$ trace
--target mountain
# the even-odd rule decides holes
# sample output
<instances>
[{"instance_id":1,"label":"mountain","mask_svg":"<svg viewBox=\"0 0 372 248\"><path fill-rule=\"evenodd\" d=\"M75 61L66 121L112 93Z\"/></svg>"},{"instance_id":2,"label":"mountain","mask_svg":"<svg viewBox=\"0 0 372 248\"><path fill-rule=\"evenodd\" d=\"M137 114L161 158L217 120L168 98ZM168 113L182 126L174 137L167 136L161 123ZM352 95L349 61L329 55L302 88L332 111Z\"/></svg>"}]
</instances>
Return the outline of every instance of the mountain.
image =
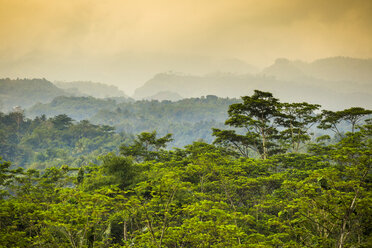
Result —
<instances>
[{"instance_id":1,"label":"mountain","mask_svg":"<svg viewBox=\"0 0 372 248\"><path fill-rule=\"evenodd\" d=\"M261 75L265 75L274 77L277 79L287 81L294 81L308 79L306 80L311 79L311 77L305 74L305 72L296 65L302 62L294 63L293 64L290 60L283 58L281 58L276 60L274 64L264 69L261 73Z\"/></svg>"},{"instance_id":2,"label":"mountain","mask_svg":"<svg viewBox=\"0 0 372 248\"><path fill-rule=\"evenodd\" d=\"M120 90L115 86L98 83L87 81L64 82L56 81L58 82L54 82L55 85L60 88L77 96L91 96L96 98L119 97L128 97L124 92Z\"/></svg>"},{"instance_id":3,"label":"mountain","mask_svg":"<svg viewBox=\"0 0 372 248\"><path fill-rule=\"evenodd\" d=\"M55 98L55 97L64 95L67 96L71 94L57 87L51 82L44 79L17 79L13 80L8 78L4 79L0 79L0 111L8 111L12 110L15 106L19 106L24 109L29 107L33 105L38 102L44 103L49 102Z\"/></svg>"},{"instance_id":4,"label":"mountain","mask_svg":"<svg viewBox=\"0 0 372 248\"><path fill-rule=\"evenodd\" d=\"M343 57L333 57L316 60L310 63L299 61L292 61L285 59L277 59L274 64L264 69L261 74L274 77L279 80L303 82L314 85L330 88L340 92L366 92L370 94L372 93L372 59L362 59Z\"/></svg>"},{"instance_id":5,"label":"mountain","mask_svg":"<svg viewBox=\"0 0 372 248\"><path fill-rule=\"evenodd\" d=\"M205 95L211 95L239 97L241 93L241 88L245 88L247 89L245 93L249 93L248 85L246 79L249 78L253 79L255 77L248 75L240 75L228 73L223 73L209 74L204 76L188 75L172 73L160 73L155 76L144 84L144 86L137 88L133 97L136 99L142 99L153 95L154 92L169 91L177 93L185 98L198 97ZM228 83L229 81L232 85Z\"/></svg>"},{"instance_id":6,"label":"mountain","mask_svg":"<svg viewBox=\"0 0 372 248\"><path fill-rule=\"evenodd\" d=\"M46 103L50 102L55 98L59 96L91 97L100 98L109 98L118 102L130 101L129 97L115 86L106 85L101 83L85 82L84 81L78 82L57 82L53 83L45 79L12 79L7 78L3 79L0 79L0 111L6 112L11 111L14 107L19 106L23 109L29 108L37 103Z\"/></svg>"},{"instance_id":7,"label":"mountain","mask_svg":"<svg viewBox=\"0 0 372 248\"><path fill-rule=\"evenodd\" d=\"M156 100L161 101L166 100L173 101L177 101L182 99L182 96L179 94L175 92L169 91L161 91L151 96L145 98L145 100Z\"/></svg>"},{"instance_id":8,"label":"mountain","mask_svg":"<svg viewBox=\"0 0 372 248\"><path fill-rule=\"evenodd\" d=\"M320 104L329 109L338 109L359 106L371 108L372 102L372 59L367 60L339 57L317 60L310 63L299 61L292 61L285 59L277 59L274 64L264 69L259 74L238 74L226 73L210 74L201 76L170 73L162 73L156 75L135 91L134 98L139 99L147 98L156 92L163 91L171 91L179 94L186 98L211 94L223 97L238 97L252 94L253 90L256 89L272 92L277 97L284 101L292 102L297 101L306 101Z\"/></svg>"},{"instance_id":9,"label":"mountain","mask_svg":"<svg viewBox=\"0 0 372 248\"><path fill-rule=\"evenodd\" d=\"M331 58L328 58L316 60L311 63L299 63L299 67L306 73L318 78L331 81L343 81L358 82L364 84L372 84L372 59L361 59L345 57L335 57Z\"/></svg>"}]
</instances>

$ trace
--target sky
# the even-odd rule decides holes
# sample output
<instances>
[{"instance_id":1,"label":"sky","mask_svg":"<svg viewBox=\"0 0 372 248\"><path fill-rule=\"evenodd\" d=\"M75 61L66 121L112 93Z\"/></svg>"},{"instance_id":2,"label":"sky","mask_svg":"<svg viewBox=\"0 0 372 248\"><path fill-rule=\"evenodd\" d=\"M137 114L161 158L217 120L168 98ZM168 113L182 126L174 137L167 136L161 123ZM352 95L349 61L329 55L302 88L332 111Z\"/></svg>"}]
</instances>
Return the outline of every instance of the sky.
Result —
<instances>
[{"instance_id":1,"label":"sky","mask_svg":"<svg viewBox=\"0 0 372 248\"><path fill-rule=\"evenodd\" d=\"M171 71L195 74L201 74L219 71L247 72L270 65L278 58L309 61L325 57L340 56L372 58L372 0L175 0L0 0L0 77L45 78L50 80L73 81L79 80L101 82L116 85L129 94L157 73Z\"/></svg>"}]
</instances>

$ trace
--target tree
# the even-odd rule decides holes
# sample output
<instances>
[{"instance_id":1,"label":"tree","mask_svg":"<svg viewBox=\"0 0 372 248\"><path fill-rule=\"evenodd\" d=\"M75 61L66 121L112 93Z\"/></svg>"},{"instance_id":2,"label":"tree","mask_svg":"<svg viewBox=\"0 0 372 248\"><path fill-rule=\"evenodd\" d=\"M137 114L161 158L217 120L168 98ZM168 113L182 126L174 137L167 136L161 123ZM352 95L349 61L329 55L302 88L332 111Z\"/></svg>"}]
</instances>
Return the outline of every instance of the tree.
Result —
<instances>
[{"instance_id":1,"label":"tree","mask_svg":"<svg viewBox=\"0 0 372 248\"><path fill-rule=\"evenodd\" d=\"M0 200L1 200L9 195L7 188L10 184L11 185L16 181L17 177L23 173L23 168L11 169L11 163L7 161L3 161L2 157L0 157Z\"/></svg>"},{"instance_id":2,"label":"tree","mask_svg":"<svg viewBox=\"0 0 372 248\"><path fill-rule=\"evenodd\" d=\"M338 125L343 122L348 122L351 126L351 132L354 133L355 131L356 125L362 120L364 116L370 115L372 114L372 110L365 109L360 107L354 107L340 111L332 112L334 111L323 110L322 115L322 119L318 128L325 129L329 129L333 131L340 137L344 136L343 135Z\"/></svg>"},{"instance_id":3,"label":"tree","mask_svg":"<svg viewBox=\"0 0 372 248\"><path fill-rule=\"evenodd\" d=\"M131 159L127 157L117 156L111 153L108 154L102 158L103 162L102 166L103 168L103 172L107 175L113 177L109 184L118 184L119 188L123 189L127 187L133 183L135 179L136 173L133 163Z\"/></svg>"},{"instance_id":4,"label":"tree","mask_svg":"<svg viewBox=\"0 0 372 248\"><path fill-rule=\"evenodd\" d=\"M317 104L311 104L304 102L302 103L282 103L280 108L281 118L277 118L277 123L286 129L279 133L284 141L290 144L291 151L298 152L300 147L300 144L306 141L310 140L309 130L322 116L313 113L321 107Z\"/></svg>"},{"instance_id":5,"label":"tree","mask_svg":"<svg viewBox=\"0 0 372 248\"><path fill-rule=\"evenodd\" d=\"M225 144L230 144L236 147L239 152L244 156L248 157L248 149L252 149L259 154L265 160L268 156L278 152L278 147L275 143L278 132L275 121L279 116L279 100L273 97L272 93L255 90L254 94L251 96L246 96L242 97L243 103L238 103L230 105L228 112L229 117L224 124L237 128L243 128L245 131L245 135L237 134L235 130L227 130L213 129L213 135L217 137L214 143Z\"/></svg>"},{"instance_id":6,"label":"tree","mask_svg":"<svg viewBox=\"0 0 372 248\"><path fill-rule=\"evenodd\" d=\"M56 128L60 130L66 129L67 128L72 125L72 118L71 118L65 114L61 114L56 116L51 120L55 127Z\"/></svg>"},{"instance_id":7,"label":"tree","mask_svg":"<svg viewBox=\"0 0 372 248\"><path fill-rule=\"evenodd\" d=\"M350 124L351 124L352 128L351 127L351 132L354 133L356 125L357 125L359 121L361 121L364 116L372 114L372 110L365 109L360 107L351 107L353 108L346 109L340 112L343 119L344 120Z\"/></svg>"},{"instance_id":8,"label":"tree","mask_svg":"<svg viewBox=\"0 0 372 248\"><path fill-rule=\"evenodd\" d=\"M155 137L157 136L156 130L150 133L148 132L143 132L136 136L138 137L134 140L134 144L128 146L126 145L121 146L120 149L121 154L125 156L131 156L138 161L147 161L152 160L158 157L160 152L165 148L168 143L172 141L172 134L168 134L160 138Z\"/></svg>"}]
</instances>

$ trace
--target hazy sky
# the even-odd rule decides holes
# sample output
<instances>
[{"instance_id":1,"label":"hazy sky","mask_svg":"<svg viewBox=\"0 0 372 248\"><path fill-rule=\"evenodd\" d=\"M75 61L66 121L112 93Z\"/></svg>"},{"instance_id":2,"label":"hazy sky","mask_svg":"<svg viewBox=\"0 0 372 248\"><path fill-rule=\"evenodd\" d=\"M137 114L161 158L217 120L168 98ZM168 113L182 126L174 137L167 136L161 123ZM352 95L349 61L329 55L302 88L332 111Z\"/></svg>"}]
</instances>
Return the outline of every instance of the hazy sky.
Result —
<instances>
[{"instance_id":1,"label":"hazy sky","mask_svg":"<svg viewBox=\"0 0 372 248\"><path fill-rule=\"evenodd\" d=\"M117 85L129 93L142 84L155 73L173 70L188 73L204 73L220 70L235 70L241 72L250 68L245 63L261 67L269 65L278 57L311 61L318 58L333 56L347 56L363 58L372 58L372 0L147 0L0 0L0 77L44 77L51 80L87 80L98 81Z\"/></svg>"}]
</instances>

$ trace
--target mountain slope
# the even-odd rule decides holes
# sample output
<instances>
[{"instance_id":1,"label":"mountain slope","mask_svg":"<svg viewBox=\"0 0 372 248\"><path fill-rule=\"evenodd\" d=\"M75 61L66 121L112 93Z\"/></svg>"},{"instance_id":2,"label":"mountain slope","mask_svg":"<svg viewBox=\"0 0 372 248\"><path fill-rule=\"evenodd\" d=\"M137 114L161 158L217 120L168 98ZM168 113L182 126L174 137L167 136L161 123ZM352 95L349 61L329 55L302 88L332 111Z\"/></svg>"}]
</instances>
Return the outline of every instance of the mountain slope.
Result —
<instances>
[{"instance_id":1,"label":"mountain slope","mask_svg":"<svg viewBox=\"0 0 372 248\"><path fill-rule=\"evenodd\" d=\"M144 98L146 100L156 100L161 101L166 100L173 101L177 101L182 99L182 96L179 94L175 92L167 91L161 91L151 96Z\"/></svg>"},{"instance_id":2,"label":"mountain slope","mask_svg":"<svg viewBox=\"0 0 372 248\"><path fill-rule=\"evenodd\" d=\"M211 94L223 97L238 97L251 94L255 88L256 89L272 92L283 101L307 101L320 104L329 109L337 109L346 108L354 106L360 106L371 108L372 104L372 59L357 59L340 57L317 60L311 63L307 63L299 61L292 61L285 59L279 59L272 65L266 68L260 73L255 75L251 74L240 75L234 74L212 74L201 76L176 74L172 73L164 73L156 75L135 91L134 98L139 99L147 98L161 91L171 91L179 94L187 98Z\"/></svg>"},{"instance_id":3,"label":"mountain slope","mask_svg":"<svg viewBox=\"0 0 372 248\"><path fill-rule=\"evenodd\" d=\"M87 81L65 82L60 82L58 81L54 83L56 86L69 92L73 93L77 96L91 96L96 98L117 97L127 97L127 96L123 91L119 90L116 86L108 85L102 83L98 83Z\"/></svg>"},{"instance_id":4,"label":"mountain slope","mask_svg":"<svg viewBox=\"0 0 372 248\"><path fill-rule=\"evenodd\" d=\"M7 111L11 110L14 106L19 106L23 108L27 108L33 105L38 102L44 103L49 102L53 99L58 96L67 95L71 95L63 90L57 87L49 81L45 79L16 79L14 80L7 78L5 79L0 79L0 101L2 111Z\"/></svg>"},{"instance_id":5,"label":"mountain slope","mask_svg":"<svg viewBox=\"0 0 372 248\"><path fill-rule=\"evenodd\" d=\"M371 94L372 92L372 59L361 59L342 57L335 57L316 60L314 62L308 63L300 61L292 61L285 59L277 59L274 64L264 69L261 74L265 75L272 76L279 80L299 82L305 82L310 84L333 89L340 92L365 92Z\"/></svg>"}]
</instances>

